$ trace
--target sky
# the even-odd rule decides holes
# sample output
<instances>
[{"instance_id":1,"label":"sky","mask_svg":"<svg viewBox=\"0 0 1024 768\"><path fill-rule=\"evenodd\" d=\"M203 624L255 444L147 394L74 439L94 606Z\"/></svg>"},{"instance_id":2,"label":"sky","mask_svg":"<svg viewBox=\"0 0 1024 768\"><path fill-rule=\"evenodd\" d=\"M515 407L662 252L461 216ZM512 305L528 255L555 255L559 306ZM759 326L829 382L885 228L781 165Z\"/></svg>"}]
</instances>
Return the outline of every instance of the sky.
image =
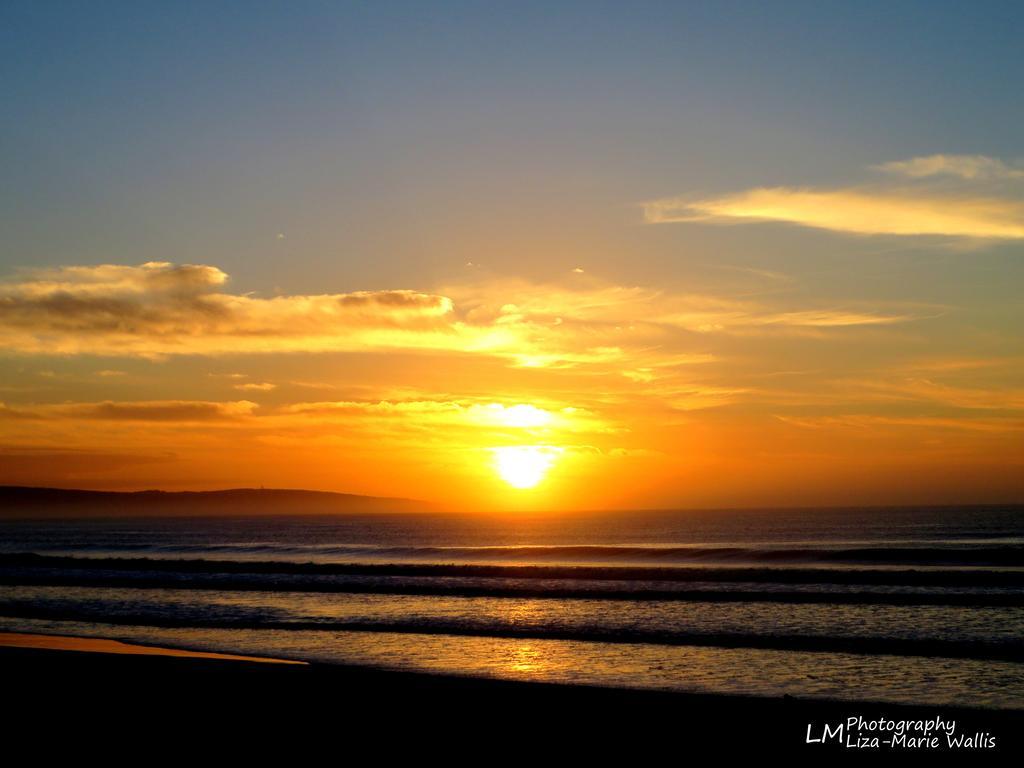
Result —
<instances>
[{"instance_id":1,"label":"sky","mask_svg":"<svg viewBox=\"0 0 1024 768\"><path fill-rule=\"evenodd\" d=\"M1018 3L302 2L8 2L0 6L0 483L112 489L200 489L262 485L420 498L458 509L522 509L1024 502L1024 149L1021 145L1024 11Z\"/></svg>"}]
</instances>

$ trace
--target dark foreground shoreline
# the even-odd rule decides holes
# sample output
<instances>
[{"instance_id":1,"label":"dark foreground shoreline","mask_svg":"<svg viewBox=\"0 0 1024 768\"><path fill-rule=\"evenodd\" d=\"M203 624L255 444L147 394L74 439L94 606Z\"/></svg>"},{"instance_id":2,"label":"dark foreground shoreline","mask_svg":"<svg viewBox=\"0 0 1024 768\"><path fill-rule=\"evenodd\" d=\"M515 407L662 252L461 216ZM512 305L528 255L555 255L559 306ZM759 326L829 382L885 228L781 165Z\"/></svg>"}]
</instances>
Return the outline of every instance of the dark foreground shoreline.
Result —
<instances>
[{"instance_id":1,"label":"dark foreground shoreline","mask_svg":"<svg viewBox=\"0 0 1024 768\"><path fill-rule=\"evenodd\" d=\"M630 762L646 763L661 755L673 763L685 763L695 750L710 756L740 753L751 756L800 755L809 759L901 760L911 757L973 763L981 759L1002 759L1024 753L1024 712L676 693L461 678L330 665L286 665L156 656L138 656L0 647L0 672L6 711L1 720L8 737L80 755L141 756L138 750L194 752L196 757L207 755L312 758L338 765L350 763L358 750L371 750L366 756L473 757L480 763L515 755L573 758L629 755ZM966 748L950 751L942 735L942 749L848 748L834 738L826 743L806 743L808 730L817 739L825 723L834 726L857 714L866 719L956 719L958 734L984 733L996 737L995 749Z\"/></svg>"}]
</instances>

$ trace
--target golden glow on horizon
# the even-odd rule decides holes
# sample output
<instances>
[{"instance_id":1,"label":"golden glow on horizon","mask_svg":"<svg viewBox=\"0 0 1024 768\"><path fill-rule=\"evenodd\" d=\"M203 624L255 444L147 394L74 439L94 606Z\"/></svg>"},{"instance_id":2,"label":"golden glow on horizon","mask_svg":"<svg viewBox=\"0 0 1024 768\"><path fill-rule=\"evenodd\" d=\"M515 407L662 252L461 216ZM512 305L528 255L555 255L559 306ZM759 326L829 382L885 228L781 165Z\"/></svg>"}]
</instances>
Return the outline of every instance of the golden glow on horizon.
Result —
<instances>
[{"instance_id":1,"label":"golden glow on horizon","mask_svg":"<svg viewBox=\"0 0 1024 768\"><path fill-rule=\"evenodd\" d=\"M513 487L520 489L528 489L536 487L546 476L552 466L563 453L563 449L549 446L512 446L493 449L496 470L503 480Z\"/></svg>"},{"instance_id":2,"label":"golden glow on horizon","mask_svg":"<svg viewBox=\"0 0 1024 768\"><path fill-rule=\"evenodd\" d=\"M139 265L84 265L22 272L0 283L0 338L11 357L11 382L0 390L0 482L13 485L186 490L264 485L413 498L460 510L525 510L654 506L781 506L847 502L855 488L857 503L994 501L1019 497L1020 418L1024 408L1020 357L998 346L982 353L956 332L947 306L922 302L836 298L806 291L788 274L739 267L698 291L608 281L593 273L543 283L499 275L413 290L261 296L231 291L226 274L215 266L150 263Z\"/></svg>"}]
</instances>

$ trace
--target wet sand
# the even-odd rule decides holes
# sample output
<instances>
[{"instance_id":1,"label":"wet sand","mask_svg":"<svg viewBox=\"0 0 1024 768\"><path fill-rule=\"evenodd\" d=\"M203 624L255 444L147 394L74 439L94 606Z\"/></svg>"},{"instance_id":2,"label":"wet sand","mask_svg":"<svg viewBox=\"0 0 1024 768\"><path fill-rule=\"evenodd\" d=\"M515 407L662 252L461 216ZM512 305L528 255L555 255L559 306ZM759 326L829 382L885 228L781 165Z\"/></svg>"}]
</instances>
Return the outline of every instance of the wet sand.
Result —
<instances>
[{"instance_id":1,"label":"wet sand","mask_svg":"<svg viewBox=\"0 0 1024 768\"><path fill-rule=\"evenodd\" d=\"M121 655L136 655L159 656L193 659L209 659L281 664L305 664L305 662L289 660L219 653L212 653L132 644L110 639L51 635L0 632L0 648L20 648L59 651L71 651L85 653L99 653Z\"/></svg>"}]
</instances>

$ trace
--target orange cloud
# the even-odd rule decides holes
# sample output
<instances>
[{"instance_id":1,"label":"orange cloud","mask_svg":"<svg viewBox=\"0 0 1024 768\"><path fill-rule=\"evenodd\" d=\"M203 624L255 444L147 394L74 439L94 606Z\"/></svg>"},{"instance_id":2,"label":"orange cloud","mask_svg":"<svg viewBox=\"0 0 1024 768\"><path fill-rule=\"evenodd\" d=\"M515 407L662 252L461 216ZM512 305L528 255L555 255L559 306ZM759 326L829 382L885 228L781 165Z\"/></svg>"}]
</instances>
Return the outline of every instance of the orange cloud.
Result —
<instances>
[{"instance_id":1,"label":"orange cloud","mask_svg":"<svg viewBox=\"0 0 1024 768\"><path fill-rule=\"evenodd\" d=\"M281 414L315 417L319 421L334 419L350 421L354 419L394 420L417 428L442 426L457 427L493 434L497 431L534 430L558 431L564 433L614 431L607 423L586 409L546 402L532 403L504 403L479 400L460 399L455 400L357 401L336 401L295 403L282 407Z\"/></svg>"},{"instance_id":2,"label":"orange cloud","mask_svg":"<svg viewBox=\"0 0 1024 768\"><path fill-rule=\"evenodd\" d=\"M871 381L857 382L856 386L864 391L876 393L878 397L899 400L907 400L936 403L956 408L992 410L1024 410L1024 389L1015 387L1001 388L959 387L923 378L908 378L891 381Z\"/></svg>"},{"instance_id":3,"label":"orange cloud","mask_svg":"<svg viewBox=\"0 0 1024 768\"><path fill-rule=\"evenodd\" d=\"M0 342L8 350L32 354L87 354L152 357L193 354L341 351L371 347L426 347L447 348L487 343L479 338L468 338L451 319L452 303L446 297L403 290L263 298L221 292L228 276L216 267L190 265L178 266L160 262L135 267L107 265L30 272L22 279L0 285Z\"/></svg>"},{"instance_id":4,"label":"orange cloud","mask_svg":"<svg viewBox=\"0 0 1024 768\"><path fill-rule=\"evenodd\" d=\"M235 419L252 414L258 405L249 401L219 402L197 401L155 401L121 402L106 401L93 403L70 403L50 404L13 408L0 404L0 416L21 419L49 419L62 418L111 421L153 421L188 422Z\"/></svg>"},{"instance_id":5,"label":"orange cloud","mask_svg":"<svg viewBox=\"0 0 1024 768\"><path fill-rule=\"evenodd\" d=\"M659 366L666 353L678 360L681 350L662 350L668 335L689 332L709 333L798 332L804 330L898 323L913 318L906 314L878 313L850 307L785 309L725 297L667 292L584 280L572 287L498 280L451 288L439 294L400 290L262 298L224 292L227 275L215 267L149 263L134 267L122 266L70 267L23 274L22 278L0 284L0 342L8 351L25 354L81 354L157 358L179 355L369 352L405 350L484 355L505 358L525 367L566 367L580 365L614 365L637 369ZM239 388L267 390L266 384L254 383ZM707 355L698 349L695 359Z\"/></svg>"},{"instance_id":6,"label":"orange cloud","mask_svg":"<svg viewBox=\"0 0 1024 768\"><path fill-rule=\"evenodd\" d=\"M782 422L803 428L831 430L837 428L848 428L862 430L869 433L881 427L895 427L918 428L928 430L960 430L980 432L1005 433L1019 432L1024 425L1020 419L1015 420L988 418L949 418L921 416L909 416L899 417L864 414L851 414L825 417L817 417L775 416Z\"/></svg>"}]
</instances>

